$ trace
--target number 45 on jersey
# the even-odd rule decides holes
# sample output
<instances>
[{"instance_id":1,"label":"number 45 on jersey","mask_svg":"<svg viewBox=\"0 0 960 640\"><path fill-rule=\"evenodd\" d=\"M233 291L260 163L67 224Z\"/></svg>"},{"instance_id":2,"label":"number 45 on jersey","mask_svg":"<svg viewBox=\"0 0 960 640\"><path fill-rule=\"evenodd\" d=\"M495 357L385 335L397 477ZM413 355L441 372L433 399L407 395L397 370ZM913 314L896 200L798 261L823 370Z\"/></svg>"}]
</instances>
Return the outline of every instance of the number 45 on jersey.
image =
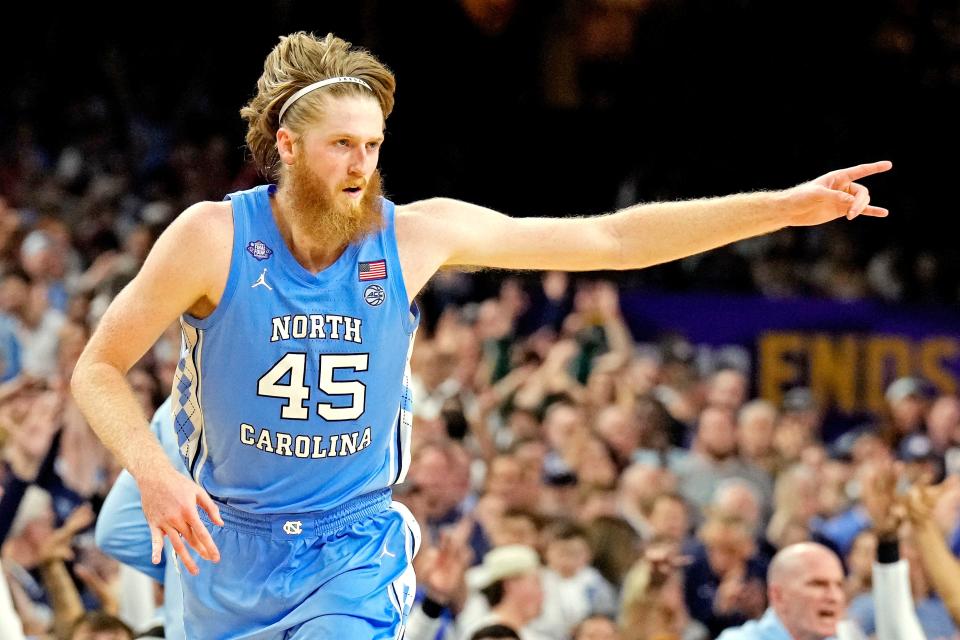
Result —
<instances>
[{"instance_id":1,"label":"number 45 on jersey","mask_svg":"<svg viewBox=\"0 0 960 640\"><path fill-rule=\"evenodd\" d=\"M334 380L335 370L344 369L360 372L368 369L369 353L358 354L320 354L318 388L329 396L350 396L350 403L346 406L335 406L331 403L321 402L316 403L316 414L328 421L355 421L364 413L366 385L358 380L340 381ZM308 403L312 390L305 382L307 353L287 353L259 378L257 388L259 396L280 398L286 401L281 408L280 414L282 419L307 420L311 417ZM279 382L289 374L288 383Z\"/></svg>"}]
</instances>

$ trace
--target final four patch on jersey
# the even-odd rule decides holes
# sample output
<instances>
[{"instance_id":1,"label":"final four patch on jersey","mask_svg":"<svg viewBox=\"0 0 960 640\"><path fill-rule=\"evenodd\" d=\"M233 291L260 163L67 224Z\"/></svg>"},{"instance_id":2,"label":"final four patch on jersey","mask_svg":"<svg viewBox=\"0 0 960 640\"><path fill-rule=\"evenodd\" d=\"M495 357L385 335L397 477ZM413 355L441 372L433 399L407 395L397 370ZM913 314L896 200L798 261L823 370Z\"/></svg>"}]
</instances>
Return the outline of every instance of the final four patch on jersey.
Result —
<instances>
[{"instance_id":1,"label":"final four patch on jersey","mask_svg":"<svg viewBox=\"0 0 960 640\"><path fill-rule=\"evenodd\" d=\"M259 261L266 260L272 255L273 251L266 244L259 240L249 242L246 248L251 255Z\"/></svg>"},{"instance_id":2,"label":"final four patch on jersey","mask_svg":"<svg viewBox=\"0 0 960 640\"><path fill-rule=\"evenodd\" d=\"M360 262L358 265L358 272L359 280L362 281L386 279L387 275L386 263L385 258L370 262Z\"/></svg>"},{"instance_id":3,"label":"final four patch on jersey","mask_svg":"<svg viewBox=\"0 0 960 640\"><path fill-rule=\"evenodd\" d=\"M375 284L367 286L364 292L364 300L371 306L379 306L384 302L386 294L382 286Z\"/></svg>"}]
</instances>

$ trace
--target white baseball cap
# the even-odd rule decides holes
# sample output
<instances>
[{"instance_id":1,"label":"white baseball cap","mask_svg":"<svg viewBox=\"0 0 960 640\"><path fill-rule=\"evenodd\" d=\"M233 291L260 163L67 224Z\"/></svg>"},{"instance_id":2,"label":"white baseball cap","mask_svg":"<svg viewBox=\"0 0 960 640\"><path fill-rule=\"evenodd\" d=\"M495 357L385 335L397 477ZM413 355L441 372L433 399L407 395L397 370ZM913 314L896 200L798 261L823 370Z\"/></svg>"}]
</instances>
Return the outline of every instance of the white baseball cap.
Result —
<instances>
[{"instance_id":1,"label":"white baseball cap","mask_svg":"<svg viewBox=\"0 0 960 640\"><path fill-rule=\"evenodd\" d=\"M540 569L541 565L539 557L535 550L526 545L514 544L494 548L485 555L481 564L467 571L466 580L469 587L476 589L483 589L502 579L523 575Z\"/></svg>"}]
</instances>

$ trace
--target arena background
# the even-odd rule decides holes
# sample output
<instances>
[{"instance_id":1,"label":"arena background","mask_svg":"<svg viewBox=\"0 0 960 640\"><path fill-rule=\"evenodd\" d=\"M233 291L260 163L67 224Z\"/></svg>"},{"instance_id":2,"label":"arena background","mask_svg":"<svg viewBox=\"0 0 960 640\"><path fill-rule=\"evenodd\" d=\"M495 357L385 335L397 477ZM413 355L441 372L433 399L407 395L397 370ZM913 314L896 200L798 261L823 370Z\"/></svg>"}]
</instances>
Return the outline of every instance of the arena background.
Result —
<instances>
[{"instance_id":1,"label":"arena background","mask_svg":"<svg viewBox=\"0 0 960 640\"><path fill-rule=\"evenodd\" d=\"M0 101L0 189L14 205L48 212L59 208L17 168L30 153L30 162L67 173L67 190L84 193L98 166L122 176L142 199L167 198L181 205L257 182L251 169L244 169L243 126L237 110L252 94L264 56L280 35L296 30L336 33L371 49L394 69L399 83L382 159L387 191L398 203L435 195L463 198L521 216L599 213L640 200L674 199L788 186L832 168L875 159L893 159L895 171L868 181L875 202L892 209L891 217L778 234L766 242L722 249L705 256L615 277L636 298L630 319L638 341L657 341L670 329L690 336L696 327L713 327L710 309L726 308L755 328L737 337L701 331L695 342L712 353L732 344L743 346L757 391L775 400L788 385L811 384L851 422L880 405L883 387L898 375L921 373L942 391L955 391L960 371L958 253L954 250L960 77L960 11L954 1L808 2L717 1L465 2L366 0L346 3L262 2L248 9L183 2L117 7L25 5L0 27L8 71ZM818 377L804 345L763 363L762 337L772 329L828 336L827 373ZM229 170L186 183L177 163L195 153L215 154ZM645 295L682 294L663 318L639 319ZM797 299L834 300L801 326L791 325ZM497 276L478 275L461 297L479 299L497 287ZM874 301L851 321L844 310L851 299ZM762 370L786 364L794 367L764 382ZM440 303L428 294L423 301L430 320ZM788 320L768 326L763 319L777 309ZM932 304L936 322L913 323ZM888 338L896 344L871 350L871 340ZM867 366L882 370L869 381L863 375ZM706 302L695 297L699 291L721 296ZM890 326L878 320L894 312L899 319ZM854 336L855 347L843 347L844 336Z\"/></svg>"},{"instance_id":2,"label":"arena background","mask_svg":"<svg viewBox=\"0 0 960 640\"><path fill-rule=\"evenodd\" d=\"M763 614L766 561L795 541L820 541L844 559L849 616L870 636L878 606L870 599L874 546L893 517L894 492L960 471L960 266L956 232L960 98L960 4L955 0L384 0L218 3L171 1L160 3L5 3L0 25L0 455L0 637L64 637L83 615L116 614L144 637L177 636L179 579L166 580L166 618L157 617L154 568L132 480L98 439L68 391L72 369L105 308L139 268L157 234L184 208L261 182L245 158L240 107L252 97L266 55L284 33L331 31L371 50L396 72L399 90L381 157L387 193L399 203L437 195L462 198L519 216L597 214L634 203L783 188L844 166L888 158L895 169L864 181L890 218L839 221L812 229L790 229L642 271L581 274L442 271L420 297L423 320L411 357L413 412L410 473L393 495L415 514L424 536L415 564L419 585L411 620L440 616L440 633L407 631L409 640L460 638L484 610L465 611L468 599L486 606L472 578L496 547L519 543L542 552L545 599L540 621L562 640L590 613L616 640L706 639ZM175 322L126 376L145 415L152 415L170 392L180 357L180 328ZM912 533L900 538L901 557L915 560L944 541L960 558L960 483L939 492L935 513L910 518L932 536L911 548ZM960 637L945 605L960 599L911 570L910 583L926 638ZM735 556L725 569L709 559L715 552ZM161 411L154 426L174 443ZM735 607L718 616L721 590ZM571 542L578 562L558 564Z\"/></svg>"}]
</instances>

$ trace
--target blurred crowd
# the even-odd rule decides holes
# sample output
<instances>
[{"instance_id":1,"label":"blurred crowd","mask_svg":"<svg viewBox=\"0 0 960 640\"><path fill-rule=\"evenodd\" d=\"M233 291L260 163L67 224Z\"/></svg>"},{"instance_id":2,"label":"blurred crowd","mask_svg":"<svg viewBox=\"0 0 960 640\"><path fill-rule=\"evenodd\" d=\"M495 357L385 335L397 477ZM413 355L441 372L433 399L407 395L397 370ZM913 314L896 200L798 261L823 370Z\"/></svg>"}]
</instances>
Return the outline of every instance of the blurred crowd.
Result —
<instances>
[{"instance_id":1,"label":"blurred crowd","mask_svg":"<svg viewBox=\"0 0 960 640\"><path fill-rule=\"evenodd\" d=\"M530 639L704 639L763 615L769 603L768 565L778 550L806 540L823 544L844 562L843 603L867 634L875 627L871 580L881 499L873 489L877 475L894 472L900 492L960 472L960 398L936 394L919 378L895 379L886 391L887 411L875 423L824 444L823 411L807 388L791 389L779 406L751 396L752 381L738 369L700 370L677 343L639 347L620 311L618 285L757 292L770 296L814 295L845 299L954 303L960 298L955 252L906 234L862 237L857 225L802 232L791 230L613 281L555 272L536 276L440 273L421 302L425 318L412 355L415 448L409 479L395 491L422 523L423 545L415 563L420 587L408 638L468 638L483 626L511 629ZM253 86L257 63L249 63L225 110L215 87L203 90L213 71L209 59L182 86L149 88L140 72L161 67L151 50L133 56L123 41L106 41L110 48L97 51L97 81L69 93L20 78L0 107L0 399L0 558L13 605L27 636L66 638L150 638L162 633L162 589L98 550L91 527L120 470L82 418L66 387L74 364L108 302L136 273L160 231L187 205L258 183L239 150L239 119L231 116ZM455 140L436 140L402 160L384 156L387 187L401 201L428 195L462 196L524 215L611 208L640 200L726 192L758 185L716 174L687 176L676 167L693 161L671 145L666 109L644 91L687 95L679 78L651 63L693 12L692 32L703 35L712 19L760 25L769 15L760 2L733 2L711 9L694 2L603 1L523 3L465 1L443 4L435 23L449 26L440 67L428 68L419 56L438 54L430 39L381 27L394 9L371 1L355 33L397 68L400 88L394 140L404 149L439 126L466 130ZM896 2L858 26L857 42L869 43L872 74L955 106L960 77L960 13L955 4ZM931 583L907 520L899 532L901 556L910 560L910 588L927 638L956 637L958 628ZM174 326L128 374L148 419L168 394L179 356L180 330ZM954 552L960 552L960 488L938 491L926 516ZM800 160L824 157L788 147L785 174L755 171L762 180L816 173ZM529 166L504 168L504 155L532 142L544 145ZM863 141L828 107L826 130L849 146ZM597 163L613 145L638 147L635 157ZM288 16L296 28L335 29L317 16ZM704 66L689 83L705 84L722 62L698 59ZM715 33L711 41L732 65L745 52L724 47ZM897 196L907 212L939 204ZM276 36L272 31L250 58L258 61ZM909 151L910 135L898 134L895 149ZM459 74L472 78L468 84L435 79ZM463 111L451 110L438 97L441 91ZM624 69L644 80L622 83ZM695 60L677 61L692 73ZM417 153L436 156L424 166ZM760 169L741 158L741 169Z\"/></svg>"},{"instance_id":2,"label":"blurred crowd","mask_svg":"<svg viewBox=\"0 0 960 640\"><path fill-rule=\"evenodd\" d=\"M415 563L421 590L416 620L429 619L428 633L410 627L408 637L465 638L486 621L524 630L524 638L709 638L761 615L768 605L766 581L770 560L780 549L805 540L820 543L844 559L843 597L863 629L872 630L871 565L878 547L870 478L895 463L901 487L939 480L960 461L960 398L933 395L921 379L900 378L887 388L888 413L873 426L849 433L827 446L820 439L823 415L809 389L789 390L781 406L750 397L750 380L735 368L704 372L670 353L638 349L620 311L617 285L553 271L527 284L505 275L496 294L478 302L444 305L432 327L424 325L413 351L414 450L410 476L395 492L422 524L423 545ZM155 624L154 591L98 550L89 528L119 469L79 414L64 385L98 309L95 292L124 278L144 257L131 246L116 251L110 276L93 277L94 266L67 278L70 244L56 245L55 226L26 235L2 287L7 354L5 380L0 388L0 432L3 436L2 562L13 599L27 634L65 633L64 602L73 602L72 617L87 609L119 615L140 631ZM149 417L170 387L177 356L177 328L173 328L128 375ZM905 534L900 553L911 562L910 585L928 638L952 637L958 632ZM944 539L960 551L960 487L940 493L930 515ZM28 263L25 249L37 236L46 239L44 279ZM437 296L460 274L442 274L432 293ZM603 627L607 635L570 636L575 629ZM66 292L59 309L54 292Z\"/></svg>"},{"instance_id":3,"label":"blurred crowd","mask_svg":"<svg viewBox=\"0 0 960 640\"><path fill-rule=\"evenodd\" d=\"M878 158L892 159L897 169L874 187L874 198L894 213L883 225L865 223L789 231L630 275L632 283L675 290L757 292L774 297L813 295L846 300L871 297L893 302L957 303L960 264L949 227L956 205L939 185L952 183L958 169L954 151L960 141L960 8L953 0L775 3L752 0L458 0L426 0L412 7L385 0L368 0L320 6L272 0L257 21L176 0L145 22L130 14L138 30L119 33L104 23L77 30L85 9L71 6L47 16L41 4L20 7L39 31L8 30L0 41L21 64L11 71L7 91L0 95L0 192L13 206L66 222L84 265L121 244L135 224L162 225L185 206L257 182L244 160L242 123L236 112L252 93L264 56L280 34L303 29L337 33L371 49L397 73L398 93L382 157L386 191L401 202L440 195L465 199L519 215L564 215L603 212L638 201L670 200L789 185L831 168ZM823 99L851 92L850 77L839 69L854 69L867 101ZM43 54L23 56L41 41ZM245 42L239 47L234 33L243 30ZM118 22L129 17L118 7Z\"/></svg>"},{"instance_id":4,"label":"blurred crowd","mask_svg":"<svg viewBox=\"0 0 960 640\"><path fill-rule=\"evenodd\" d=\"M416 565L426 595L452 610L450 639L494 613L532 638L567 638L576 625L594 615L610 617L612 638L709 638L761 615L768 605L766 581L770 560L781 549L800 542L814 541L834 551L847 569L843 592L851 615L868 634L872 632L871 570L877 547L874 476L895 464L901 488L939 480L960 452L960 398L946 395L934 397L921 379L900 378L887 388L888 414L874 426L851 432L827 446L821 441L822 412L807 388L791 389L780 406L749 397L749 380L734 368L703 372L662 352L639 355L619 311L617 288L608 281L570 281L565 273L547 273L538 291L528 293L512 278L504 278L500 293L476 305L446 306L432 335L419 335L414 354L415 453L409 481L397 491L424 527L426 542ZM900 555L912 561L911 587L928 638L953 637L957 631L943 603L936 597L905 531ZM485 589L490 575L539 576L539 583L516 586L518 601L528 604L526 612L504 611ZM932 516L955 549L960 541L960 493L955 488L940 494ZM463 574L458 582L451 579L452 564Z\"/></svg>"}]
</instances>

